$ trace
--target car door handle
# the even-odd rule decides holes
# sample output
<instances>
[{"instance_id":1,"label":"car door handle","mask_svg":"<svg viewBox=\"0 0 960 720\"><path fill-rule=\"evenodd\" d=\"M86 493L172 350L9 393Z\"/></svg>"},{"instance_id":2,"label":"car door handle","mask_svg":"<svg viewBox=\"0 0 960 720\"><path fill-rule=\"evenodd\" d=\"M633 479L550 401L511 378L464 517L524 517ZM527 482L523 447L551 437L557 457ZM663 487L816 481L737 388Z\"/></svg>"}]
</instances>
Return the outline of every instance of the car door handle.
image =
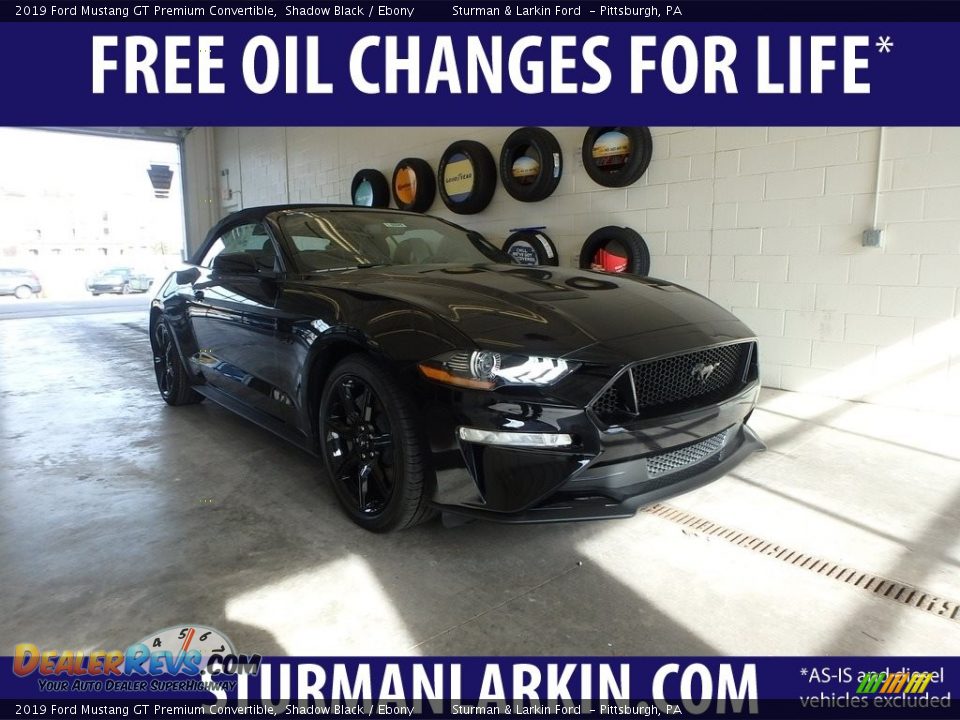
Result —
<instances>
[{"instance_id":1,"label":"car door handle","mask_svg":"<svg viewBox=\"0 0 960 720\"><path fill-rule=\"evenodd\" d=\"M203 301L204 299L204 294L203 290L198 289L194 291L193 295L196 301Z\"/></svg>"}]
</instances>

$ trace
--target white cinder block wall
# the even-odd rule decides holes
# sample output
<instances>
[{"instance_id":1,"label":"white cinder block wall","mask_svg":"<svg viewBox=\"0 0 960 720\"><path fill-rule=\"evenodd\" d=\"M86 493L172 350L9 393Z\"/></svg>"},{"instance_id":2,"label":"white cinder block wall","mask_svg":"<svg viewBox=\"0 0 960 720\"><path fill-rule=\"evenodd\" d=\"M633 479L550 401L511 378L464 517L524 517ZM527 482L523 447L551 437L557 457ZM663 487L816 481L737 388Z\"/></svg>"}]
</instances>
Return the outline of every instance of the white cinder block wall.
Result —
<instances>
[{"instance_id":1,"label":"white cinder block wall","mask_svg":"<svg viewBox=\"0 0 960 720\"><path fill-rule=\"evenodd\" d=\"M476 216L453 216L438 198L430 211L476 229L498 244L516 227L544 225L558 247L563 265L576 266L582 240L596 228L610 224L630 226L645 236L653 257L651 274L688 286L733 311L760 335L763 380L767 386L831 396L956 413L960 407L960 128L885 128L871 128L697 127L655 128L653 160L646 175L630 188L604 189L592 182L581 167L580 148L584 128L551 128L563 147L565 168L554 196L540 203L520 204L499 187L490 208ZM395 162L407 156L426 158L435 168L445 147L457 138L481 140L498 158L500 145L513 128L217 128L214 132L216 169L221 181L221 213L256 204L305 201L350 203L350 182L357 169L378 168L390 179ZM881 163L878 224L886 229L884 248L861 247L861 232L873 224L877 163ZM231 200L222 199L227 181L234 192Z\"/></svg>"}]
</instances>

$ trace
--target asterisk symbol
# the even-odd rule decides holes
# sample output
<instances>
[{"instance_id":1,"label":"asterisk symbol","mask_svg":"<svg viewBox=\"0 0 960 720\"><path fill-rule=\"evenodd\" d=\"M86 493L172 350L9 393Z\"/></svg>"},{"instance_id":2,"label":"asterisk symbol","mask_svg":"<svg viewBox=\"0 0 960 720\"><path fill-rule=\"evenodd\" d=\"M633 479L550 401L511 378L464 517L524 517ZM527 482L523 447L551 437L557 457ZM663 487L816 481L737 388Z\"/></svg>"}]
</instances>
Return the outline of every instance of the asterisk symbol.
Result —
<instances>
[{"instance_id":1,"label":"asterisk symbol","mask_svg":"<svg viewBox=\"0 0 960 720\"><path fill-rule=\"evenodd\" d=\"M890 53L892 48L894 44L890 36L880 36L875 44L878 49L878 53Z\"/></svg>"},{"instance_id":2,"label":"asterisk symbol","mask_svg":"<svg viewBox=\"0 0 960 720\"><path fill-rule=\"evenodd\" d=\"M804 676L808 674L808 672L807 668L802 668L800 671L801 675L805 675Z\"/></svg>"}]
</instances>

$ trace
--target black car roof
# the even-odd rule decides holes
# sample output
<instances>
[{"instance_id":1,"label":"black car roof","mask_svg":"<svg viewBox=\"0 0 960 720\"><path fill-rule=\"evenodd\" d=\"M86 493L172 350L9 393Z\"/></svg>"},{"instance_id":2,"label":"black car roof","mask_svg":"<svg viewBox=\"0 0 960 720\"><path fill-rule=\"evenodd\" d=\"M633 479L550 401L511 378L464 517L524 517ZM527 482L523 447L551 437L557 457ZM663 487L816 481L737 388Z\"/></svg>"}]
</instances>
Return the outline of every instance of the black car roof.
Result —
<instances>
[{"instance_id":1,"label":"black car roof","mask_svg":"<svg viewBox=\"0 0 960 720\"><path fill-rule=\"evenodd\" d=\"M274 213L288 211L308 210L313 211L356 211L397 213L415 215L419 214L396 209L390 209L374 208L344 204L304 203L282 204L255 206L235 211L221 218L208 232L201 246L205 245L210 241L213 234L219 233L221 228L234 222L253 221L259 221Z\"/></svg>"},{"instance_id":2,"label":"black car roof","mask_svg":"<svg viewBox=\"0 0 960 720\"><path fill-rule=\"evenodd\" d=\"M220 218L208 232L200 246L195 250L188 261L195 265L199 264L210 243L223 232L223 228L236 222L249 222L262 220L271 214L299 210L308 210L315 211L334 210L338 212L349 211L373 213L388 213L392 215L412 215L418 217L428 217L439 221L464 232L472 232L445 218L393 208L374 208L361 205L348 205L340 203L285 203L277 205L258 205L233 212Z\"/></svg>"},{"instance_id":3,"label":"black car roof","mask_svg":"<svg viewBox=\"0 0 960 720\"><path fill-rule=\"evenodd\" d=\"M306 210L333 210L342 211L347 210L371 212L388 212L392 214L398 213L414 215L419 214L403 210L387 208L375 208L345 204L315 203L298 203L294 204L283 204L256 206L236 211L224 217L218 224L228 220L263 218L275 212Z\"/></svg>"},{"instance_id":4,"label":"black car roof","mask_svg":"<svg viewBox=\"0 0 960 720\"><path fill-rule=\"evenodd\" d=\"M224 227L235 222L254 221L259 221L274 213L289 211L356 211L410 215L424 217L430 217L462 230L464 229L445 219L393 208L376 208L346 204L320 203L293 203L255 206L235 211L221 218L208 232L203 241L197 249L191 256L189 261L193 264L198 264L210 242L219 235Z\"/></svg>"}]
</instances>

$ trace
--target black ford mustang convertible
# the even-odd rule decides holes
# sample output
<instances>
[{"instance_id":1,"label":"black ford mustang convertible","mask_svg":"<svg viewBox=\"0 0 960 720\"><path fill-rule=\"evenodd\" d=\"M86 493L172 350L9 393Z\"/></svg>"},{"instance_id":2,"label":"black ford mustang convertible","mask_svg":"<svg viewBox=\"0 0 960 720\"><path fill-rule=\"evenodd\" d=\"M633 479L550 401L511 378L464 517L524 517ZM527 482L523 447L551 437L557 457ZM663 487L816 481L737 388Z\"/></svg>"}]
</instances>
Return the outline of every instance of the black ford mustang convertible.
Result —
<instances>
[{"instance_id":1,"label":"black ford mustang convertible","mask_svg":"<svg viewBox=\"0 0 960 720\"><path fill-rule=\"evenodd\" d=\"M400 211L307 205L251 208L230 215L213 228L189 265L162 283L151 306L150 335L157 381L163 399L174 406L212 399L319 456L340 502L353 521L375 532L411 526L441 511L445 516L527 522L626 517L642 505L700 486L722 475L763 444L746 425L759 393L757 349L753 333L728 312L696 293L660 280L558 268L518 266L481 236L440 219Z\"/></svg>"}]
</instances>

